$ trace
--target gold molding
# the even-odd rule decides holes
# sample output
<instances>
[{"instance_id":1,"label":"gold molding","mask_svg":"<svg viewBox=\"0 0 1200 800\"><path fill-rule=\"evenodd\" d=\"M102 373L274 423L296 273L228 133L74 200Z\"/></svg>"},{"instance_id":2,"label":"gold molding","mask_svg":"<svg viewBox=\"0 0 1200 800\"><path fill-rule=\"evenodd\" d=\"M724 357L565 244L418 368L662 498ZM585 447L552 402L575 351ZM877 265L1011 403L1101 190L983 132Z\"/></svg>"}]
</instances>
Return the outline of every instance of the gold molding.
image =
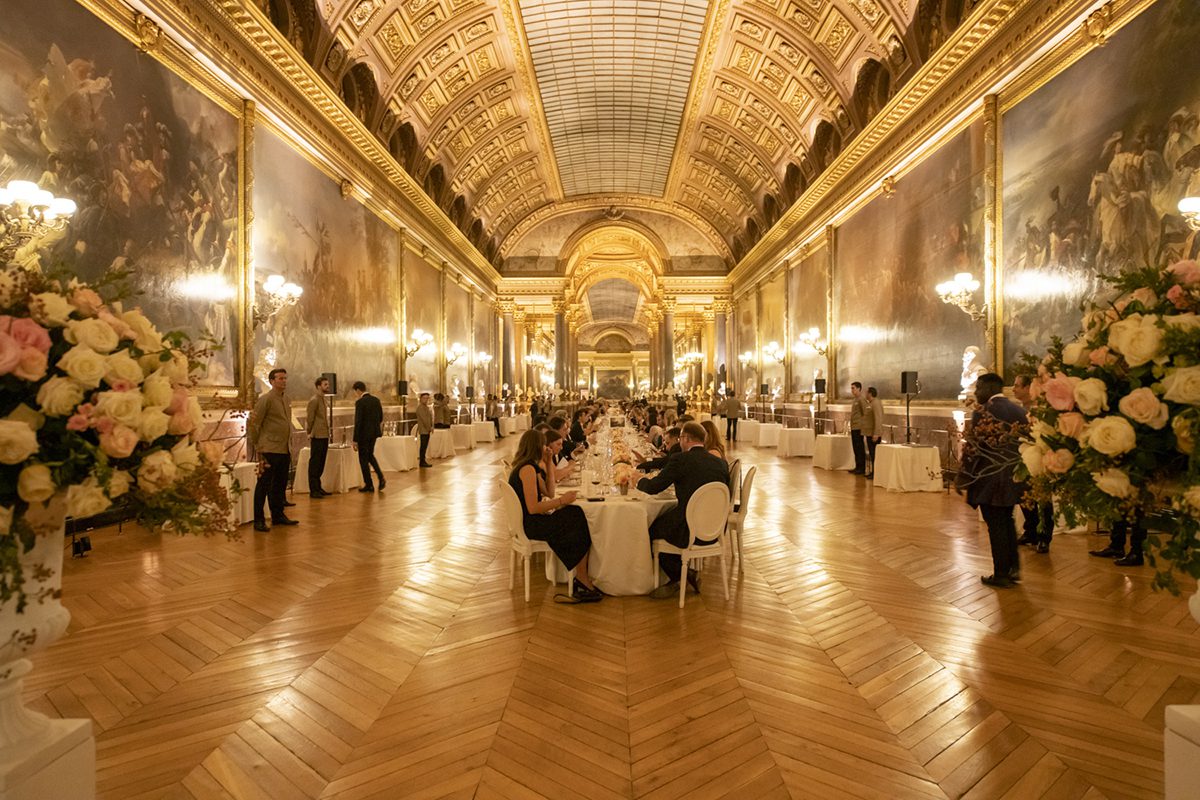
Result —
<instances>
[{"instance_id":1,"label":"gold molding","mask_svg":"<svg viewBox=\"0 0 1200 800\"><path fill-rule=\"evenodd\" d=\"M984 154L984 223L983 260L985 301L987 309L986 330L986 344L991 353L992 367L1003 375L1002 322L1003 265L999 249L1001 158L999 97L992 93L984 98L983 122Z\"/></svg>"},{"instance_id":2,"label":"gold molding","mask_svg":"<svg viewBox=\"0 0 1200 800\"><path fill-rule=\"evenodd\" d=\"M253 157L255 140L256 104L251 100L244 100L239 129L239 207L238 260L240 275L238 294L239 300L239 328L241 341L238 356L238 392L242 404L248 407L254 400L254 381L253 370L256 347L252 308L254 301L254 275L253 224L254 220L253 195L255 178Z\"/></svg>"},{"instance_id":3,"label":"gold molding","mask_svg":"<svg viewBox=\"0 0 1200 800\"><path fill-rule=\"evenodd\" d=\"M162 37L162 29L146 15L137 11L134 15L134 27L136 34L138 48L144 52L154 52L158 47Z\"/></svg>"}]
</instances>

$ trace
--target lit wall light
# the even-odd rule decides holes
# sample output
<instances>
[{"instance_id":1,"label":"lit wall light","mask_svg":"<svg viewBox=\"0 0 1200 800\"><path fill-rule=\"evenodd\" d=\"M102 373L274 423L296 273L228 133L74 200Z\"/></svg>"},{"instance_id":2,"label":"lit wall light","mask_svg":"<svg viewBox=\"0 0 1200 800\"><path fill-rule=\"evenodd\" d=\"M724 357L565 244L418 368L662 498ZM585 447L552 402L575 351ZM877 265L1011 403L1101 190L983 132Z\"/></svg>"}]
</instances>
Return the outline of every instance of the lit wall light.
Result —
<instances>
[{"instance_id":1,"label":"lit wall light","mask_svg":"<svg viewBox=\"0 0 1200 800\"><path fill-rule=\"evenodd\" d=\"M956 306L975 321L980 321L986 318L987 312L987 304L981 308L976 306L973 299L973 294L980 288L980 282L967 272L959 272L952 279L938 284L935 289L943 303Z\"/></svg>"},{"instance_id":2,"label":"lit wall light","mask_svg":"<svg viewBox=\"0 0 1200 800\"><path fill-rule=\"evenodd\" d=\"M418 328L413 331L412 335L405 346L406 357L410 358L414 356L421 350L429 346L433 343L434 337Z\"/></svg>"}]
</instances>

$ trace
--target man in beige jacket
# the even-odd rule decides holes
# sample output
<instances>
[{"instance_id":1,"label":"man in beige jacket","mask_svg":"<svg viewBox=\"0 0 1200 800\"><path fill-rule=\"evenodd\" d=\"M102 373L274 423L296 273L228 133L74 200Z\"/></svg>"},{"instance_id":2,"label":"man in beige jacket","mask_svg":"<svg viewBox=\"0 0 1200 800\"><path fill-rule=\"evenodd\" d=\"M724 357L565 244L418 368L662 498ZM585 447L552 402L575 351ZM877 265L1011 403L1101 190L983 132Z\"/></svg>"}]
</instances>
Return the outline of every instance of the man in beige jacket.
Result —
<instances>
[{"instance_id":1,"label":"man in beige jacket","mask_svg":"<svg viewBox=\"0 0 1200 800\"><path fill-rule=\"evenodd\" d=\"M260 463L260 472L254 494L254 530L261 532L270 532L264 513L264 501L269 500L272 524L297 525L298 521L290 519L285 514L286 491L290 462L291 412L288 402L284 394L287 386L287 371L277 367L269 372L268 380L272 388L258 399L247 424L247 439Z\"/></svg>"},{"instance_id":2,"label":"man in beige jacket","mask_svg":"<svg viewBox=\"0 0 1200 800\"><path fill-rule=\"evenodd\" d=\"M867 455L864 440L864 427L868 410L867 399L864 395L861 382L856 381L851 384L852 399L849 424L851 441L855 464L854 468L850 472L857 475L865 475Z\"/></svg>"},{"instance_id":3,"label":"man in beige jacket","mask_svg":"<svg viewBox=\"0 0 1200 800\"><path fill-rule=\"evenodd\" d=\"M885 414L882 402L878 397L876 387L872 386L867 388L867 408L863 428L863 435L865 436L868 450L867 477L873 476L875 457L877 446L881 441L884 430L884 420Z\"/></svg>"},{"instance_id":4,"label":"man in beige jacket","mask_svg":"<svg viewBox=\"0 0 1200 800\"><path fill-rule=\"evenodd\" d=\"M434 428L434 418L431 403L433 397L426 391L419 396L419 404L416 411L417 423L417 429L420 441L419 458L419 467L426 468L433 466L425 459L431 434Z\"/></svg>"},{"instance_id":5,"label":"man in beige jacket","mask_svg":"<svg viewBox=\"0 0 1200 800\"><path fill-rule=\"evenodd\" d=\"M310 497L318 500L330 494L322 489L321 478L326 464L330 434L327 397L330 387L329 380L322 376L315 379L315 390L307 405L306 414L306 431L310 438L310 459L308 467L308 476Z\"/></svg>"}]
</instances>

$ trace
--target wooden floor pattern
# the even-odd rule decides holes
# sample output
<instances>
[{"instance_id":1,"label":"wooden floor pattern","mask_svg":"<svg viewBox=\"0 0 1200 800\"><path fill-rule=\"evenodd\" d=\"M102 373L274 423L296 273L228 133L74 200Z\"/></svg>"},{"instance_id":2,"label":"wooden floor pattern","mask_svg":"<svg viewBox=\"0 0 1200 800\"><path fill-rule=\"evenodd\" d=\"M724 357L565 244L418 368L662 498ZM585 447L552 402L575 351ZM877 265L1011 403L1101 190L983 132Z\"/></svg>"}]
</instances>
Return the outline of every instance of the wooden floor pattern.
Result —
<instances>
[{"instance_id":1,"label":"wooden floor pattern","mask_svg":"<svg viewBox=\"0 0 1200 800\"><path fill-rule=\"evenodd\" d=\"M93 718L97 734L99 790L104 798L718 798L1154 798L1162 794L1162 715L1166 704L1200 702L1200 636L1183 600L1149 590L1150 569L1120 569L1085 554L1102 540L1086 534L1059 535L1048 556L1023 551L1024 584L1013 591L991 591L977 580L990 566L985 533L956 495L890 495L851 475L813 470L808 459L779 459L771 449L740 448L742 463L760 466L745 541L745 567L724 602L715 561L708 568L703 594L680 611L673 601L613 597L585 607L554 604L554 589L536 574L531 603L508 589L507 552L493 479L512 441L465 452L431 470L391 475L386 493L297 500L298 527L234 541L96 532L92 556L68 562L64 590L73 619L69 635L40 655L26 688L30 703L51 715Z\"/></svg>"}]
</instances>

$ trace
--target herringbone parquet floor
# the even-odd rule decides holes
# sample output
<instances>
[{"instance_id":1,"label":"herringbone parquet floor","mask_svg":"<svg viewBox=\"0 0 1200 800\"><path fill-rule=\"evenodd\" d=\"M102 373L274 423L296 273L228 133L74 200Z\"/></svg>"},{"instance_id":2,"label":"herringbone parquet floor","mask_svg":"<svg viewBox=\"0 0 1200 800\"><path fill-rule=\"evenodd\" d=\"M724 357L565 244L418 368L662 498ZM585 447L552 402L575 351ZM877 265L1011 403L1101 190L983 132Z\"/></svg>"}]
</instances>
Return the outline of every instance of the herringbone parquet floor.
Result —
<instances>
[{"instance_id":1,"label":"herringbone parquet floor","mask_svg":"<svg viewBox=\"0 0 1200 800\"><path fill-rule=\"evenodd\" d=\"M97 732L99 789L105 798L776 798L1153 798L1161 795L1163 705L1200 701L1200 635L1182 600L1149 590L1149 568L1122 570L1085 554L1102 540L1083 534L1057 536L1050 555L1023 552L1024 584L1000 593L977 582L990 566L985 533L956 495L889 495L852 476L814 470L807 459L779 459L771 449L740 448L742 463L760 465L745 545L745 568L724 602L714 561L700 598L690 595L686 608L642 598L610 598L591 606L555 605L552 587L536 574L531 603L507 588L507 552L492 479L512 441L467 452L428 471L392 475L385 493L296 500L297 528L235 540L156 538L136 531L95 533L93 555L68 563L64 590L73 618L70 634L41 655L27 686L30 702L51 715L92 717Z\"/></svg>"}]
</instances>

